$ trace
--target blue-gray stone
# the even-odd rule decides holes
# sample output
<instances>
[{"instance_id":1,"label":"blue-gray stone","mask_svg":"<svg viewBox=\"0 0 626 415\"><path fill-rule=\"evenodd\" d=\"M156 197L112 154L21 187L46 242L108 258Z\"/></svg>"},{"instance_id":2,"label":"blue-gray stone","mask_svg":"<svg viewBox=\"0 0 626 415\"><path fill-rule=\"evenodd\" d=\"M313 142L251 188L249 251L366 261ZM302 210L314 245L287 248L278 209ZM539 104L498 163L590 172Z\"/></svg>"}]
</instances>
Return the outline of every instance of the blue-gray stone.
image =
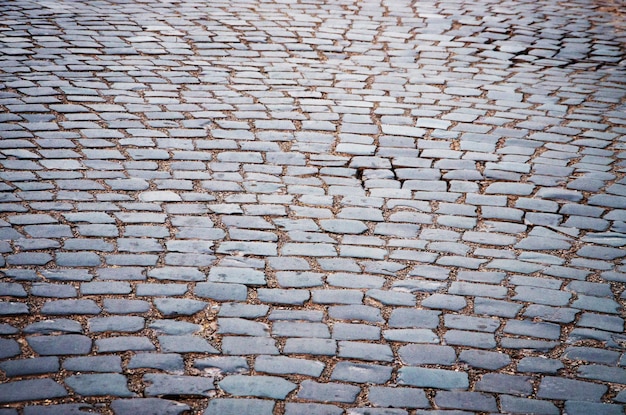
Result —
<instances>
[{"instance_id":1,"label":"blue-gray stone","mask_svg":"<svg viewBox=\"0 0 626 415\"><path fill-rule=\"evenodd\" d=\"M181 355L173 353L138 353L132 356L128 365L128 369L148 368L157 369L169 372L182 374L184 371L184 362Z\"/></svg>"},{"instance_id":2,"label":"blue-gray stone","mask_svg":"<svg viewBox=\"0 0 626 415\"><path fill-rule=\"evenodd\" d=\"M475 385L475 390L478 391L488 392L509 394L513 395L528 396L532 393L533 389L532 378L527 376L519 376L497 373L485 373Z\"/></svg>"},{"instance_id":3,"label":"blue-gray stone","mask_svg":"<svg viewBox=\"0 0 626 415\"><path fill-rule=\"evenodd\" d=\"M282 378L270 376L259 376L229 375L219 382L219 387L228 393L234 396L251 396L276 399L285 399L287 395L297 387L297 385Z\"/></svg>"},{"instance_id":4,"label":"blue-gray stone","mask_svg":"<svg viewBox=\"0 0 626 415\"><path fill-rule=\"evenodd\" d=\"M117 399L111 402L111 408L115 415L123 415L127 414L140 415L179 415L190 410L189 406L183 403L159 398L135 398L133 399Z\"/></svg>"},{"instance_id":5,"label":"blue-gray stone","mask_svg":"<svg viewBox=\"0 0 626 415\"><path fill-rule=\"evenodd\" d=\"M325 364L319 361L313 360L293 358L282 356L260 356L256 358L254 367L257 372L263 372L273 374L300 374L308 376L319 377L325 368Z\"/></svg>"},{"instance_id":6,"label":"blue-gray stone","mask_svg":"<svg viewBox=\"0 0 626 415\"><path fill-rule=\"evenodd\" d=\"M21 353L21 349L19 344L16 340L0 338L0 359L4 359L16 356Z\"/></svg>"},{"instance_id":7,"label":"blue-gray stone","mask_svg":"<svg viewBox=\"0 0 626 415\"><path fill-rule=\"evenodd\" d=\"M12 360L0 362L0 370L4 371L7 377L12 377L48 373L54 373L58 371L60 367L58 357L54 356L44 357Z\"/></svg>"},{"instance_id":8,"label":"blue-gray stone","mask_svg":"<svg viewBox=\"0 0 626 415\"><path fill-rule=\"evenodd\" d=\"M90 405L77 403L79 404L63 404L43 406L26 406L24 409L24 414L27 415L84 415L88 411L95 409Z\"/></svg>"},{"instance_id":9,"label":"blue-gray stone","mask_svg":"<svg viewBox=\"0 0 626 415\"><path fill-rule=\"evenodd\" d=\"M624 411L623 405L616 404L587 402L581 401L571 400L565 402L564 414L573 415L586 415L590 414L599 415L623 415Z\"/></svg>"},{"instance_id":10,"label":"blue-gray stone","mask_svg":"<svg viewBox=\"0 0 626 415\"><path fill-rule=\"evenodd\" d=\"M156 308L165 316L182 316L195 314L205 309L208 305L208 303L201 301L188 299L168 298L158 298L154 300Z\"/></svg>"},{"instance_id":11,"label":"blue-gray stone","mask_svg":"<svg viewBox=\"0 0 626 415\"><path fill-rule=\"evenodd\" d=\"M132 316L116 316L112 317L98 317L89 319L88 324L91 332L136 332L142 330L145 324L144 318Z\"/></svg>"},{"instance_id":12,"label":"blue-gray stone","mask_svg":"<svg viewBox=\"0 0 626 415\"><path fill-rule=\"evenodd\" d=\"M53 399L67 396L68 394L65 388L51 379L35 379L31 380L24 380L12 382L0 383L0 403L10 403L24 401L31 401L43 399Z\"/></svg>"},{"instance_id":13,"label":"blue-gray stone","mask_svg":"<svg viewBox=\"0 0 626 415\"><path fill-rule=\"evenodd\" d=\"M273 401L257 399L244 399L222 398L217 398L210 401L207 408L202 415L272 415L275 404Z\"/></svg>"},{"instance_id":14,"label":"blue-gray stone","mask_svg":"<svg viewBox=\"0 0 626 415\"><path fill-rule=\"evenodd\" d=\"M480 412L498 412L496 401L494 397L490 395L477 392L453 391L439 391L435 397L435 403L442 408L459 409Z\"/></svg>"},{"instance_id":15,"label":"blue-gray stone","mask_svg":"<svg viewBox=\"0 0 626 415\"><path fill-rule=\"evenodd\" d=\"M357 396L360 392L360 388L352 385L337 383L320 383L309 380L306 380L301 383L297 397L301 399L322 402L336 402L351 403L355 402Z\"/></svg>"},{"instance_id":16,"label":"blue-gray stone","mask_svg":"<svg viewBox=\"0 0 626 415\"><path fill-rule=\"evenodd\" d=\"M459 361L467 364L473 367L491 370L496 370L506 366L511 363L511 358L506 353L482 350L462 350L459 356Z\"/></svg>"},{"instance_id":17,"label":"blue-gray stone","mask_svg":"<svg viewBox=\"0 0 626 415\"><path fill-rule=\"evenodd\" d=\"M458 372L451 370L436 369L413 367L401 367L398 373L398 380L399 384L428 388L447 389L467 389L469 386L468 374L462 372Z\"/></svg>"},{"instance_id":18,"label":"blue-gray stone","mask_svg":"<svg viewBox=\"0 0 626 415\"><path fill-rule=\"evenodd\" d=\"M179 395L202 396L211 396L212 392L215 388L213 382L213 378L209 377L188 376L160 374L151 373L144 375L143 380L147 385L144 394L147 396L164 396Z\"/></svg>"},{"instance_id":19,"label":"blue-gray stone","mask_svg":"<svg viewBox=\"0 0 626 415\"><path fill-rule=\"evenodd\" d=\"M82 355L91 353L92 344L92 340L86 336L74 334L65 334L67 335L45 336L28 336L26 339L29 345L34 351L40 355Z\"/></svg>"},{"instance_id":20,"label":"blue-gray stone","mask_svg":"<svg viewBox=\"0 0 626 415\"><path fill-rule=\"evenodd\" d=\"M457 357L454 349L449 346L445 346L425 344L409 344L398 349L398 355L404 364L411 365L435 364L440 365L451 365L455 362Z\"/></svg>"},{"instance_id":21,"label":"blue-gray stone","mask_svg":"<svg viewBox=\"0 0 626 415\"><path fill-rule=\"evenodd\" d=\"M159 336L158 339L162 352L189 353L219 353L219 351L212 346L207 340L199 336L187 335L165 335L163 336Z\"/></svg>"},{"instance_id":22,"label":"blue-gray stone","mask_svg":"<svg viewBox=\"0 0 626 415\"><path fill-rule=\"evenodd\" d=\"M560 411L552 402L528 398L523 398L505 395L500 395L500 398L502 409L505 413L520 414L534 414L555 415L559 415Z\"/></svg>"},{"instance_id":23,"label":"blue-gray stone","mask_svg":"<svg viewBox=\"0 0 626 415\"><path fill-rule=\"evenodd\" d=\"M429 408L430 404L426 395L422 389L403 387L378 387L374 386L369 388L368 395L369 402L376 406L384 407L405 408Z\"/></svg>"},{"instance_id":24,"label":"blue-gray stone","mask_svg":"<svg viewBox=\"0 0 626 415\"><path fill-rule=\"evenodd\" d=\"M201 370L208 374L223 373L244 373L249 371L249 367L246 358L234 356L217 356L200 359L196 359L194 363L194 368Z\"/></svg>"},{"instance_id":25,"label":"blue-gray stone","mask_svg":"<svg viewBox=\"0 0 626 415\"><path fill-rule=\"evenodd\" d=\"M65 370L79 372L99 372L104 373L109 372L122 373L122 361L120 356L82 356L78 357L68 358L64 360L63 367Z\"/></svg>"},{"instance_id":26,"label":"blue-gray stone","mask_svg":"<svg viewBox=\"0 0 626 415\"><path fill-rule=\"evenodd\" d=\"M128 389L127 384L128 379L124 376L120 374L108 373L100 374L83 374L71 376L65 379L66 385L73 390L76 394L84 396L105 396L110 395L118 397L131 397L135 395Z\"/></svg>"},{"instance_id":27,"label":"blue-gray stone","mask_svg":"<svg viewBox=\"0 0 626 415\"><path fill-rule=\"evenodd\" d=\"M198 324L191 323L183 321L169 320L154 320L148 327L156 332L171 335L179 335L192 334L201 331L202 327Z\"/></svg>"},{"instance_id":28,"label":"blue-gray stone","mask_svg":"<svg viewBox=\"0 0 626 415\"><path fill-rule=\"evenodd\" d=\"M339 351L338 356L346 358L350 358L369 361L376 361L391 362L394 358L393 353L389 345L350 341L339 341Z\"/></svg>"},{"instance_id":29,"label":"blue-gray stone","mask_svg":"<svg viewBox=\"0 0 626 415\"><path fill-rule=\"evenodd\" d=\"M556 377L548 376L543 378L539 386L537 397L544 399L565 400L594 401L599 402L608 388L607 386L588 382Z\"/></svg>"},{"instance_id":30,"label":"blue-gray stone","mask_svg":"<svg viewBox=\"0 0 626 415\"><path fill-rule=\"evenodd\" d=\"M380 384L384 384L391 378L392 368L388 366L347 362L341 362L337 363L331 375L331 380L357 383Z\"/></svg>"},{"instance_id":31,"label":"blue-gray stone","mask_svg":"<svg viewBox=\"0 0 626 415\"><path fill-rule=\"evenodd\" d=\"M44 304L41 310L41 314L60 315L87 314L99 314L101 311L99 306L92 300L52 300L45 303Z\"/></svg>"},{"instance_id":32,"label":"blue-gray stone","mask_svg":"<svg viewBox=\"0 0 626 415\"><path fill-rule=\"evenodd\" d=\"M99 353L121 352L126 351L151 351L156 349L148 337L140 336L121 336L119 337L110 337L98 339L96 341L96 346Z\"/></svg>"},{"instance_id":33,"label":"blue-gray stone","mask_svg":"<svg viewBox=\"0 0 626 415\"><path fill-rule=\"evenodd\" d=\"M338 406L326 404L306 403L301 403L287 402L285 406L285 415L342 415L344 412L344 410Z\"/></svg>"}]
</instances>

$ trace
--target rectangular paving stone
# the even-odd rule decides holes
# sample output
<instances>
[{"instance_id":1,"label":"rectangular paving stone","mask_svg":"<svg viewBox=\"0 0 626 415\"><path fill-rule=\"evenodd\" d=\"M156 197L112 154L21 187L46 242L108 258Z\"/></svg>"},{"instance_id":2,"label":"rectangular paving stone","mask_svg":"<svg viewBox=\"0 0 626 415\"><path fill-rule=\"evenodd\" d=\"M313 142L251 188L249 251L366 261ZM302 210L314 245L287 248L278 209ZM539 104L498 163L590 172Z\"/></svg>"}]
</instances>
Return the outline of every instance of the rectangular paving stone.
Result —
<instances>
[{"instance_id":1,"label":"rectangular paving stone","mask_svg":"<svg viewBox=\"0 0 626 415\"><path fill-rule=\"evenodd\" d=\"M539 413L547 415L558 415L560 412L558 408L551 402L534 399L517 397L505 395L501 395L500 399L502 407L502 410L508 413L516 414Z\"/></svg>"},{"instance_id":2,"label":"rectangular paving stone","mask_svg":"<svg viewBox=\"0 0 626 415\"><path fill-rule=\"evenodd\" d=\"M145 390L145 396L181 395L186 396L210 396L215 387L213 383L213 378L209 377L202 377L175 375L160 374L152 373L143 376L143 381L148 385Z\"/></svg>"},{"instance_id":3,"label":"rectangular paving stone","mask_svg":"<svg viewBox=\"0 0 626 415\"><path fill-rule=\"evenodd\" d=\"M30 380L24 380L4 383L0 384L0 402L7 403L45 399L53 399L67 396L68 392L65 388L51 379L34 379Z\"/></svg>"},{"instance_id":4,"label":"rectangular paving stone","mask_svg":"<svg viewBox=\"0 0 626 415\"><path fill-rule=\"evenodd\" d=\"M351 385L339 383L320 383L309 380L305 380L300 385L300 389L297 395L298 398L308 400L323 402L333 402L350 403L354 402L361 389L359 387Z\"/></svg>"},{"instance_id":5,"label":"rectangular paving stone","mask_svg":"<svg viewBox=\"0 0 626 415\"><path fill-rule=\"evenodd\" d=\"M210 282L234 283L256 285L266 285L266 279L264 273L260 271L248 268L234 268L217 266L210 269L208 277Z\"/></svg>"},{"instance_id":6,"label":"rectangular paving stone","mask_svg":"<svg viewBox=\"0 0 626 415\"><path fill-rule=\"evenodd\" d=\"M334 319L343 320L359 320L369 322L382 322L383 320L380 310L374 307L354 304L356 305L338 306L331 306L328 310L329 316Z\"/></svg>"},{"instance_id":7,"label":"rectangular paving stone","mask_svg":"<svg viewBox=\"0 0 626 415\"><path fill-rule=\"evenodd\" d=\"M499 393L523 396L529 396L533 391L532 378L527 376L519 376L495 373L487 373L482 376L475 386L475 390L485 392Z\"/></svg>"},{"instance_id":8,"label":"rectangular paving stone","mask_svg":"<svg viewBox=\"0 0 626 415\"><path fill-rule=\"evenodd\" d=\"M84 396L100 396L131 397L135 395L129 390L127 385L128 379L121 374L113 373L100 373L98 374L83 374L73 375L65 379L66 385L73 390L76 394Z\"/></svg>"},{"instance_id":9,"label":"rectangular paving stone","mask_svg":"<svg viewBox=\"0 0 626 415\"><path fill-rule=\"evenodd\" d=\"M100 314L101 310L99 306L92 300L50 300L43 304L41 311L42 314L55 315L62 315L85 314L91 315L96 314Z\"/></svg>"},{"instance_id":10,"label":"rectangular paving stone","mask_svg":"<svg viewBox=\"0 0 626 415\"><path fill-rule=\"evenodd\" d=\"M279 352L276 346L274 339L267 337L228 336L222 338L222 353L228 355L277 355Z\"/></svg>"},{"instance_id":11,"label":"rectangular paving stone","mask_svg":"<svg viewBox=\"0 0 626 415\"><path fill-rule=\"evenodd\" d=\"M340 415L343 413L343 409L337 406L328 404L305 403L301 403L287 402L285 406L285 415Z\"/></svg>"},{"instance_id":12,"label":"rectangular paving stone","mask_svg":"<svg viewBox=\"0 0 626 415\"><path fill-rule=\"evenodd\" d=\"M397 308L393 310L389 319L389 326L395 328L428 328L435 329L439 324L439 317L442 312L431 310L418 310L407 308Z\"/></svg>"},{"instance_id":13,"label":"rectangular paving stone","mask_svg":"<svg viewBox=\"0 0 626 415\"><path fill-rule=\"evenodd\" d=\"M468 375L466 373L449 370L412 367L401 367L398 372L398 382L403 385L408 385L423 388L452 389L467 389L469 385Z\"/></svg>"},{"instance_id":14,"label":"rectangular paving stone","mask_svg":"<svg viewBox=\"0 0 626 415\"><path fill-rule=\"evenodd\" d=\"M475 299L474 306L475 313L510 318L515 317L522 308L522 305L511 302L478 297Z\"/></svg>"},{"instance_id":15,"label":"rectangular paving stone","mask_svg":"<svg viewBox=\"0 0 626 415\"><path fill-rule=\"evenodd\" d=\"M626 369L597 365L585 365L578 368L578 376L585 379L590 379L621 384L625 383L626 377Z\"/></svg>"},{"instance_id":16,"label":"rectangular paving stone","mask_svg":"<svg viewBox=\"0 0 626 415\"><path fill-rule=\"evenodd\" d=\"M331 356L337 354L337 344L335 340L328 339L306 338L288 338L283 349L283 354L306 355L324 355Z\"/></svg>"},{"instance_id":17,"label":"rectangular paving stone","mask_svg":"<svg viewBox=\"0 0 626 415\"><path fill-rule=\"evenodd\" d=\"M153 351L156 349L154 345L148 337L140 336L126 336L122 337L112 337L99 339L95 342L98 353L106 353L130 351Z\"/></svg>"},{"instance_id":18,"label":"rectangular paving stone","mask_svg":"<svg viewBox=\"0 0 626 415\"><path fill-rule=\"evenodd\" d=\"M215 398L210 401L204 415L273 415L275 403L273 401L261 399L247 399L225 398Z\"/></svg>"},{"instance_id":19,"label":"rectangular paving stone","mask_svg":"<svg viewBox=\"0 0 626 415\"><path fill-rule=\"evenodd\" d=\"M496 402L493 396L478 392L450 391L439 391L435 397L435 403L442 408L456 409L469 410L479 412L494 412L498 410Z\"/></svg>"},{"instance_id":20,"label":"rectangular paving stone","mask_svg":"<svg viewBox=\"0 0 626 415\"><path fill-rule=\"evenodd\" d=\"M554 340L558 339L561 333L560 326L552 323L540 323L523 320L508 320L505 326L503 332L509 334L515 334L525 336L536 337Z\"/></svg>"},{"instance_id":21,"label":"rectangular paving stone","mask_svg":"<svg viewBox=\"0 0 626 415\"><path fill-rule=\"evenodd\" d=\"M539 386L537 397L544 399L586 401L599 402L608 389L607 386L588 382L549 376L548 376L543 378Z\"/></svg>"},{"instance_id":22,"label":"rectangular paving stone","mask_svg":"<svg viewBox=\"0 0 626 415\"><path fill-rule=\"evenodd\" d=\"M312 290L312 302L320 304L362 304L363 298L363 293L356 290L343 290L326 289L322 290Z\"/></svg>"},{"instance_id":23,"label":"rectangular paving stone","mask_svg":"<svg viewBox=\"0 0 626 415\"><path fill-rule=\"evenodd\" d=\"M315 377L319 377L325 367L325 364L316 360L301 359L282 356L258 356L255 360L255 370L259 372L264 372L274 374L298 374Z\"/></svg>"},{"instance_id":24,"label":"rectangular paving stone","mask_svg":"<svg viewBox=\"0 0 626 415\"><path fill-rule=\"evenodd\" d=\"M263 397L277 399L283 399L292 391L296 389L297 385L285 379L279 377L265 376L229 375L219 382L219 387L234 396L250 396Z\"/></svg>"},{"instance_id":25,"label":"rectangular paving stone","mask_svg":"<svg viewBox=\"0 0 626 415\"><path fill-rule=\"evenodd\" d=\"M63 363L63 367L65 370L77 372L109 372L122 373L122 365L121 356L83 356L66 358Z\"/></svg>"},{"instance_id":26,"label":"rectangular paving stone","mask_svg":"<svg viewBox=\"0 0 626 415\"><path fill-rule=\"evenodd\" d=\"M210 374L218 371L221 373L246 373L250 370L248 364L245 358L241 357L234 357L214 356L216 357L211 357L199 359L195 359L194 364L194 368L204 371Z\"/></svg>"},{"instance_id":27,"label":"rectangular paving stone","mask_svg":"<svg viewBox=\"0 0 626 415\"><path fill-rule=\"evenodd\" d=\"M137 332L141 330L145 327L145 321L143 317L127 316L115 316L113 317L98 317L89 319L88 324L90 332L94 333L99 332Z\"/></svg>"},{"instance_id":28,"label":"rectangular paving stone","mask_svg":"<svg viewBox=\"0 0 626 415\"><path fill-rule=\"evenodd\" d=\"M236 334L250 336L260 336L265 337L269 336L270 329L268 325L264 323L241 318L225 318L221 317L217 319L218 327L218 333L223 334Z\"/></svg>"},{"instance_id":29,"label":"rectangular paving stone","mask_svg":"<svg viewBox=\"0 0 626 415\"><path fill-rule=\"evenodd\" d=\"M55 356L50 356L46 357L38 357L26 359L9 360L0 363L0 369L5 373L7 377L25 376L48 373L56 373L60 368L59 359Z\"/></svg>"},{"instance_id":30,"label":"rectangular paving stone","mask_svg":"<svg viewBox=\"0 0 626 415\"><path fill-rule=\"evenodd\" d=\"M368 398L369 402L376 406L383 407L422 408L430 408L430 404L423 389L405 387L397 388L373 386L368 389Z\"/></svg>"},{"instance_id":31,"label":"rectangular paving stone","mask_svg":"<svg viewBox=\"0 0 626 415\"><path fill-rule=\"evenodd\" d=\"M600 403L587 402L575 401L566 401L565 406L565 410L568 414L577 415L581 415L585 414L594 413L610 415L620 415L623 411L623 405L616 404Z\"/></svg>"},{"instance_id":32,"label":"rectangular paving stone","mask_svg":"<svg viewBox=\"0 0 626 415\"><path fill-rule=\"evenodd\" d=\"M499 352L480 350L463 350L459 355L459 361L474 367L491 370L496 370L508 365L511 363L511 358L507 354Z\"/></svg>"},{"instance_id":33,"label":"rectangular paving stone","mask_svg":"<svg viewBox=\"0 0 626 415\"><path fill-rule=\"evenodd\" d=\"M398 350L398 354L403 363L410 365L423 365L432 364L448 366L454 364L457 358L456 352L452 347L448 346L425 344L407 344L409 345L401 346Z\"/></svg>"},{"instance_id":34,"label":"rectangular paving stone","mask_svg":"<svg viewBox=\"0 0 626 415\"><path fill-rule=\"evenodd\" d=\"M289 322L281 321L277 321L272 324L272 335L276 337L289 337L294 338L294 337L317 338L330 338L330 334L328 326L322 323Z\"/></svg>"},{"instance_id":35,"label":"rectangular paving stone","mask_svg":"<svg viewBox=\"0 0 626 415\"><path fill-rule=\"evenodd\" d=\"M278 304L301 305L310 299L310 293L308 290L294 289L275 289L277 288L269 289L259 288L257 291L258 298L261 302L273 304Z\"/></svg>"},{"instance_id":36,"label":"rectangular paving stone","mask_svg":"<svg viewBox=\"0 0 626 415\"><path fill-rule=\"evenodd\" d=\"M377 365L347 362L338 362L331 375L331 380L357 383L380 384L386 383L391 377L392 368L388 366Z\"/></svg>"},{"instance_id":37,"label":"rectangular paving stone","mask_svg":"<svg viewBox=\"0 0 626 415\"><path fill-rule=\"evenodd\" d=\"M141 300L112 299L104 299L103 303L104 309L106 312L114 314L121 314L144 313L149 311L151 306L149 302Z\"/></svg>"}]
</instances>

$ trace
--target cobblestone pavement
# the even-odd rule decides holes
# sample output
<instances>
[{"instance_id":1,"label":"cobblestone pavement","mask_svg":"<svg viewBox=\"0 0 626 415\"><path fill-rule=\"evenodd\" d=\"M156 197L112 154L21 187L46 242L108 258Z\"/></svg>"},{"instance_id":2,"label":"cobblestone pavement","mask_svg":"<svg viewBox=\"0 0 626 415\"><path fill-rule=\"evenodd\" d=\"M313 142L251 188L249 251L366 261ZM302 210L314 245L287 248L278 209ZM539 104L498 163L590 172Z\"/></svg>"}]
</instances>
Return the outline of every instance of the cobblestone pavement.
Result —
<instances>
[{"instance_id":1,"label":"cobblestone pavement","mask_svg":"<svg viewBox=\"0 0 626 415\"><path fill-rule=\"evenodd\" d=\"M624 332L626 265L626 28L619 3L543 0L410 1L406 0L58 0L17 0L0 4L0 414L247 414L454 415L478 413L547 414L623 414L626 401L626 336Z\"/></svg>"}]
</instances>

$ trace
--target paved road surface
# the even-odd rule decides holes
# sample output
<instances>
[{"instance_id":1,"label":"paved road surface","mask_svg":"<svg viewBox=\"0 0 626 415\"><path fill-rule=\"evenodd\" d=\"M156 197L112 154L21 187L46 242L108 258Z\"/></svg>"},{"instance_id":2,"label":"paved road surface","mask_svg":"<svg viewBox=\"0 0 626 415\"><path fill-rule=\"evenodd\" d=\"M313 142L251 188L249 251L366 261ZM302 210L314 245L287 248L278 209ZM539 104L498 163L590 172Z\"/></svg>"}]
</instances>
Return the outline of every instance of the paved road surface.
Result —
<instances>
[{"instance_id":1,"label":"paved road surface","mask_svg":"<svg viewBox=\"0 0 626 415\"><path fill-rule=\"evenodd\" d=\"M68 0L0 1L0 414L78 414L85 410L103 414L287 414L454 415L478 413L549 414L623 414L626 397L626 336L624 332L626 265L626 27L619 2L569 1L248 0L244 1Z\"/></svg>"}]
</instances>

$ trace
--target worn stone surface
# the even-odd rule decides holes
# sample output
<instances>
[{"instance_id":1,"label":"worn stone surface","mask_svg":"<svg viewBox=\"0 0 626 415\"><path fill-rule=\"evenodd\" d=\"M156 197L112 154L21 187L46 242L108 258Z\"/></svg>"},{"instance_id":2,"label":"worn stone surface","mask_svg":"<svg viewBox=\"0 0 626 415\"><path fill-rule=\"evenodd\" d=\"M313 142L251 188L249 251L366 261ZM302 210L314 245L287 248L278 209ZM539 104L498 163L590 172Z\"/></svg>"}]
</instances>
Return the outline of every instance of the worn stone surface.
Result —
<instances>
[{"instance_id":1,"label":"worn stone surface","mask_svg":"<svg viewBox=\"0 0 626 415\"><path fill-rule=\"evenodd\" d=\"M575 0L425 2L421 0L260 1L14 0L0 6L0 402L3 414L143 413L246 414L334 414L407 415L491 413L616 413L626 401L624 313L626 273L626 28L620 2Z\"/></svg>"}]
</instances>

